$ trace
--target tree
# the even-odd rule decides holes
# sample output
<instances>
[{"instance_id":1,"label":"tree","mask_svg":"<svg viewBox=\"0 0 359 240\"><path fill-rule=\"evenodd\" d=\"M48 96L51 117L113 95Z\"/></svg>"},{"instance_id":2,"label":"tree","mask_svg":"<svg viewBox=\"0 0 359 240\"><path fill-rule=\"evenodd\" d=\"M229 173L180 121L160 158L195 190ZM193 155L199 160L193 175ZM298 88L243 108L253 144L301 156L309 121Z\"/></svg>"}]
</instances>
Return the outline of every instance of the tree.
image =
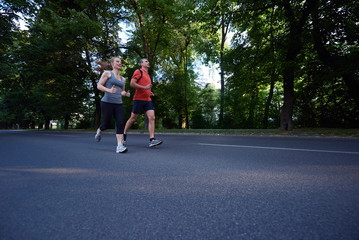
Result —
<instances>
[{"instance_id":1,"label":"tree","mask_svg":"<svg viewBox=\"0 0 359 240\"><path fill-rule=\"evenodd\" d=\"M45 128L51 119L60 120L65 127L82 118L82 126L99 125L101 92L97 91L97 81L104 68L96 68L96 61L104 63L114 56L120 56L124 63L124 76L130 80L139 58L146 57L150 60L157 125L170 128L209 127L242 128L258 128L279 127L284 130L292 130L294 125L298 127L315 126L337 126L348 127L357 126L359 121L358 94L358 19L356 1L277 1L259 1L201 0L197 1L181 0L157 0L153 1L137 0L115 1L86 0L36 1L37 8L28 7L26 0L10 1L2 0L0 16L1 30L0 110L1 126L6 127L18 125L25 128L45 123ZM204 57L204 63L216 63L220 66L221 92L214 91L210 86L197 84L194 69L194 61ZM119 39L120 22L133 26L132 35L126 44ZM13 21L21 12L28 16L29 30L21 31ZM230 28L234 34L231 45L224 44ZM130 113L130 104L125 104L126 114ZM94 112L94 116L89 115L90 110Z\"/></svg>"},{"instance_id":2,"label":"tree","mask_svg":"<svg viewBox=\"0 0 359 240\"><path fill-rule=\"evenodd\" d=\"M218 98L219 92L215 90L213 85L206 84L203 89L199 89L199 94L198 92L199 97L198 102L195 106L192 115L191 123L191 127L195 129L201 129L212 128L216 127L217 123L217 119L216 115L218 109L216 109L218 102Z\"/></svg>"},{"instance_id":3,"label":"tree","mask_svg":"<svg viewBox=\"0 0 359 240\"><path fill-rule=\"evenodd\" d=\"M16 68L16 64L13 60L13 52L23 35L15 21L21 20L21 14L27 15L32 13L32 6L31 1L23 0L15 1L1 0L0 3L1 10L0 11L0 24L1 28L0 33L0 98L1 105L0 112L0 127L10 127L14 122L21 123L27 118L26 115L27 110L22 107L26 101L25 91L17 85L19 78L19 73Z\"/></svg>"},{"instance_id":4,"label":"tree","mask_svg":"<svg viewBox=\"0 0 359 240\"><path fill-rule=\"evenodd\" d=\"M33 111L42 115L45 121L45 127L48 128L50 119L63 119L65 128L69 127L69 122L81 107L84 100L88 95L88 88L86 82L86 77L85 62L82 57L84 49L85 39L91 38L91 34L97 33L98 24L90 21L84 13L67 9L62 13L64 17L60 16L50 9L45 7L38 10L40 11L35 20L30 24L28 42L23 45L19 50L19 57L18 61L24 62L21 69L23 81L31 83L25 86L30 95ZM57 9L60 13L62 9Z\"/></svg>"},{"instance_id":5,"label":"tree","mask_svg":"<svg viewBox=\"0 0 359 240\"><path fill-rule=\"evenodd\" d=\"M165 94L157 97L162 98L177 99L178 103L173 103L177 110L178 116L178 126L188 128L189 124L190 112L189 107L193 78L191 50L190 45L192 41L192 37L190 33L192 29L189 19L192 16L187 14L196 6L190 1L169 1L159 0L150 2L139 0L140 1L130 0L128 7L135 11L131 18L135 23L135 29L128 48L135 51L139 57L147 57L151 63L150 76L155 79L156 70L159 70L158 64L163 65L160 69L164 71L161 75L161 82L168 82L162 78L166 77L170 80L168 84L174 86L177 90L174 95L167 95L164 91L160 91ZM154 81L154 90L160 81ZM161 117L161 111L158 111L157 117ZM153 100L157 107L156 96ZM162 64L157 60L161 58Z\"/></svg>"},{"instance_id":6,"label":"tree","mask_svg":"<svg viewBox=\"0 0 359 240\"><path fill-rule=\"evenodd\" d=\"M307 22L311 11L314 6L313 1L306 1L302 8L301 4L291 4L286 1L284 1L279 4L283 7L286 19L288 23L288 37L285 44L286 48L285 59L286 63L282 71L283 81L284 95L284 99L283 106L281 112L281 122L280 127L282 130L286 130L290 131L293 130L293 126L292 119L294 104L294 84L295 72L297 67L295 62L298 55L302 49L302 38L305 25Z\"/></svg>"},{"instance_id":7,"label":"tree","mask_svg":"<svg viewBox=\"0 0 359 240\"><path fill-rule=\"evenodd\" d=\"M92 36L84 36L84 53L86 64L87 75L90 82L92 97L95 106L94 111L94 120L93 127L97 129L100 124L101 120L101 109L100 105L101 97L101 93L97 88L97 82L104 69L94 67L95 62L108 62L111 57L118 56L122 56L121 48L123 47L118 33L121 31L120 22L125 22L128 17L127 9L126 11L123 6L126 1L115 1L87 0L83 0L74 5L70 0L68 4L73 4L70 6L79 12L83 12L87 16L89 20L99 25L97 29L94 31Z\"/></svg>"},{"instance_id":8,"label":"tree","mask_svg":"<svg viewBox=\"0 0 359 240\"><path fill-rule=\"evenodd\" d=\"M202 24L202 36L206 44L201 44L198 49L202 53L206 53L208 60L212 59L214 62L219 63L220 70L221 88L220 104L219 121L218 125L223 128L223 123L225 91L225 72L224 67L225 49L225 45L232 21L235 5L232 1L226 0L211 0L207 1L204 1L200 7L199 12L200 20Z\"/></svg>"},{"instance_id":9,"label":"tree","mask_svg":"<svg viewBox=\"0 0 359 240\"><path fill-rule=\"evenodd\" d=\"M358 110L359 108L359 53L358 42L359 28L358 24L359 18L357 1L335 1L325 2L317 0L313 1L315 5L312 10L312 26L313 24L312 32L314 47L317 52L320 59L325 65L329 67L339 76L340 76L346 85L349 93L356 103Z\"/></svg>"}]
</instances>

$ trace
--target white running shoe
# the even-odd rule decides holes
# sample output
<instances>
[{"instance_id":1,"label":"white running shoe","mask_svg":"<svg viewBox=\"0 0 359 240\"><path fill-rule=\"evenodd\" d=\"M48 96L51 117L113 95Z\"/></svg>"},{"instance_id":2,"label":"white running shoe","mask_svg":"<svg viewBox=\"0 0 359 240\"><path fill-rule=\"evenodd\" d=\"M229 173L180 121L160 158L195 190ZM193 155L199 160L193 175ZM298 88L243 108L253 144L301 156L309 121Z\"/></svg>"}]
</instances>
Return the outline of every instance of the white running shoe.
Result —
<instances>
[{"instance_id":1,"label":"white running shoe","mask_svg":"<svg viewBox=\"0 0 359 240\"><path fill-rule=\"evenodd\" d=\"M99 130L98 128L95 136L95 140L98 142L100 142L101 138L100 128Z\"/></svg>"},{"instance_id":2,"label":"white running shoe","mask_svg":"<svg viewBox=\"0 0 359 240\"><path fill-rule=\"evenodd\" d=\"M122 144L118 146L117 145L116 152L117 153L124 153L128 150L127 147L126 147Z\"/></svg>"}]
</instances>

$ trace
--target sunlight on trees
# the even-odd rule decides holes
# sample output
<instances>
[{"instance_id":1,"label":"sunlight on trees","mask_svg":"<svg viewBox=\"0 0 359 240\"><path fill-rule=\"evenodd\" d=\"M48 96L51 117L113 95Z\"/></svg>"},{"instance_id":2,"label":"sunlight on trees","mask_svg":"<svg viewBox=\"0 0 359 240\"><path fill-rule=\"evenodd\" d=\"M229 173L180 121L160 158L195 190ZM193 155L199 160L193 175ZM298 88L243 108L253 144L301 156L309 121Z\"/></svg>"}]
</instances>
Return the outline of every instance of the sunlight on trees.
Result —
<instances>
[{"instance_id":1,"label":"sunlight on trees","mask_svg":"<svg viewBox=\"0 0 359 240\"><path fill-rule=\"evenodd\" d=\"M102 93L97 90L96 85L102 70L97 71L98 62L108 62L112 56L120 56L123 62L122 75L127 79L131 78L140 58L146 57L150 60L157 125L161 128L251 128L255 129L278 128L289 131L301 127L333 127L354 128L359 126L359 62L358 53L359 19L356 1L304 1L300 3L281 1L277 2L259 1L203 0L199 1L179 0L174 1L160 0L149 1L141 0L107 1L93 0L71 1L30 1L26 0L14 1L2 0L0 15L1 32L0 109L0 128L49 128L51 120L57 122L59 128L96 128L101 120L100 101ZM124 99L125 118L129 117L132 103L130 99ZM198 65L209 66L218 70L208 75L209 68ZM135 90L127 86L133 94ZM143 127L140 122L136 127Z\"/></svg>"}]
</instances>

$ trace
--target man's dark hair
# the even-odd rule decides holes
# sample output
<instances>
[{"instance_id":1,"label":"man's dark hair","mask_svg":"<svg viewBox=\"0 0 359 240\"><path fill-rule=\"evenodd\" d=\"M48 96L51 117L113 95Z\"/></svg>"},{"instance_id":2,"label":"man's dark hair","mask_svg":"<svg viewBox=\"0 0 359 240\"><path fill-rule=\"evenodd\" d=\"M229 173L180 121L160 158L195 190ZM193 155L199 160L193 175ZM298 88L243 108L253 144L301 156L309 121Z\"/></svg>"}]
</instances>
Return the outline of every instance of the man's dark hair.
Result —
<instances>
[{"instance_id":1,"label":"man's dark hair","mask_svg":"<svg viewBox=\"0 0 359 240\"><path fill-rule=\"evenodd\" d=\"M141 58L140 62L139 60L139 65L141 65L141 64L145 59L148 60L147 58Z\"/></svg>"}]
</instances>

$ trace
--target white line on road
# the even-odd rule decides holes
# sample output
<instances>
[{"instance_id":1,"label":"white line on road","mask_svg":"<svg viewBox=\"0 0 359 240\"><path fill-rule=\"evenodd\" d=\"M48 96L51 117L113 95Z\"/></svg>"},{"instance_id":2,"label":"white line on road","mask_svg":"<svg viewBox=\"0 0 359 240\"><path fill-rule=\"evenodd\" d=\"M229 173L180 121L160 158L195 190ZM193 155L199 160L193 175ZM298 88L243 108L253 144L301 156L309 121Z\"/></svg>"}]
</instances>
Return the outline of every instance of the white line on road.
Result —
<instances>
[{"instance_id":1,"label":"white line on road","mask_svg":"<svg viewBox=\"0 0 359 240\"><path fill-rule=\"evenodd\" d=\"M63 137L76 137L73 135L59 134L43 134L48 136Z\"/></svg>"},{"instance_id":2,"label":"white line on road","mask_svg":"<svg viewBox=\"0 0 359 240\"><path fill-rule=\"evenodd\" d=\"M203 143L199 143L197 144L205 146L224 147L245 148L251 148L264 149L277 150L296 151L316 152L329 153L351 154L355 154L359 155L359 152L343 151L322 150L310 149L305 149L289 148L271 147L254 146L238 145L217 144L215 144Z\"/></svg>"}]
</instances>

